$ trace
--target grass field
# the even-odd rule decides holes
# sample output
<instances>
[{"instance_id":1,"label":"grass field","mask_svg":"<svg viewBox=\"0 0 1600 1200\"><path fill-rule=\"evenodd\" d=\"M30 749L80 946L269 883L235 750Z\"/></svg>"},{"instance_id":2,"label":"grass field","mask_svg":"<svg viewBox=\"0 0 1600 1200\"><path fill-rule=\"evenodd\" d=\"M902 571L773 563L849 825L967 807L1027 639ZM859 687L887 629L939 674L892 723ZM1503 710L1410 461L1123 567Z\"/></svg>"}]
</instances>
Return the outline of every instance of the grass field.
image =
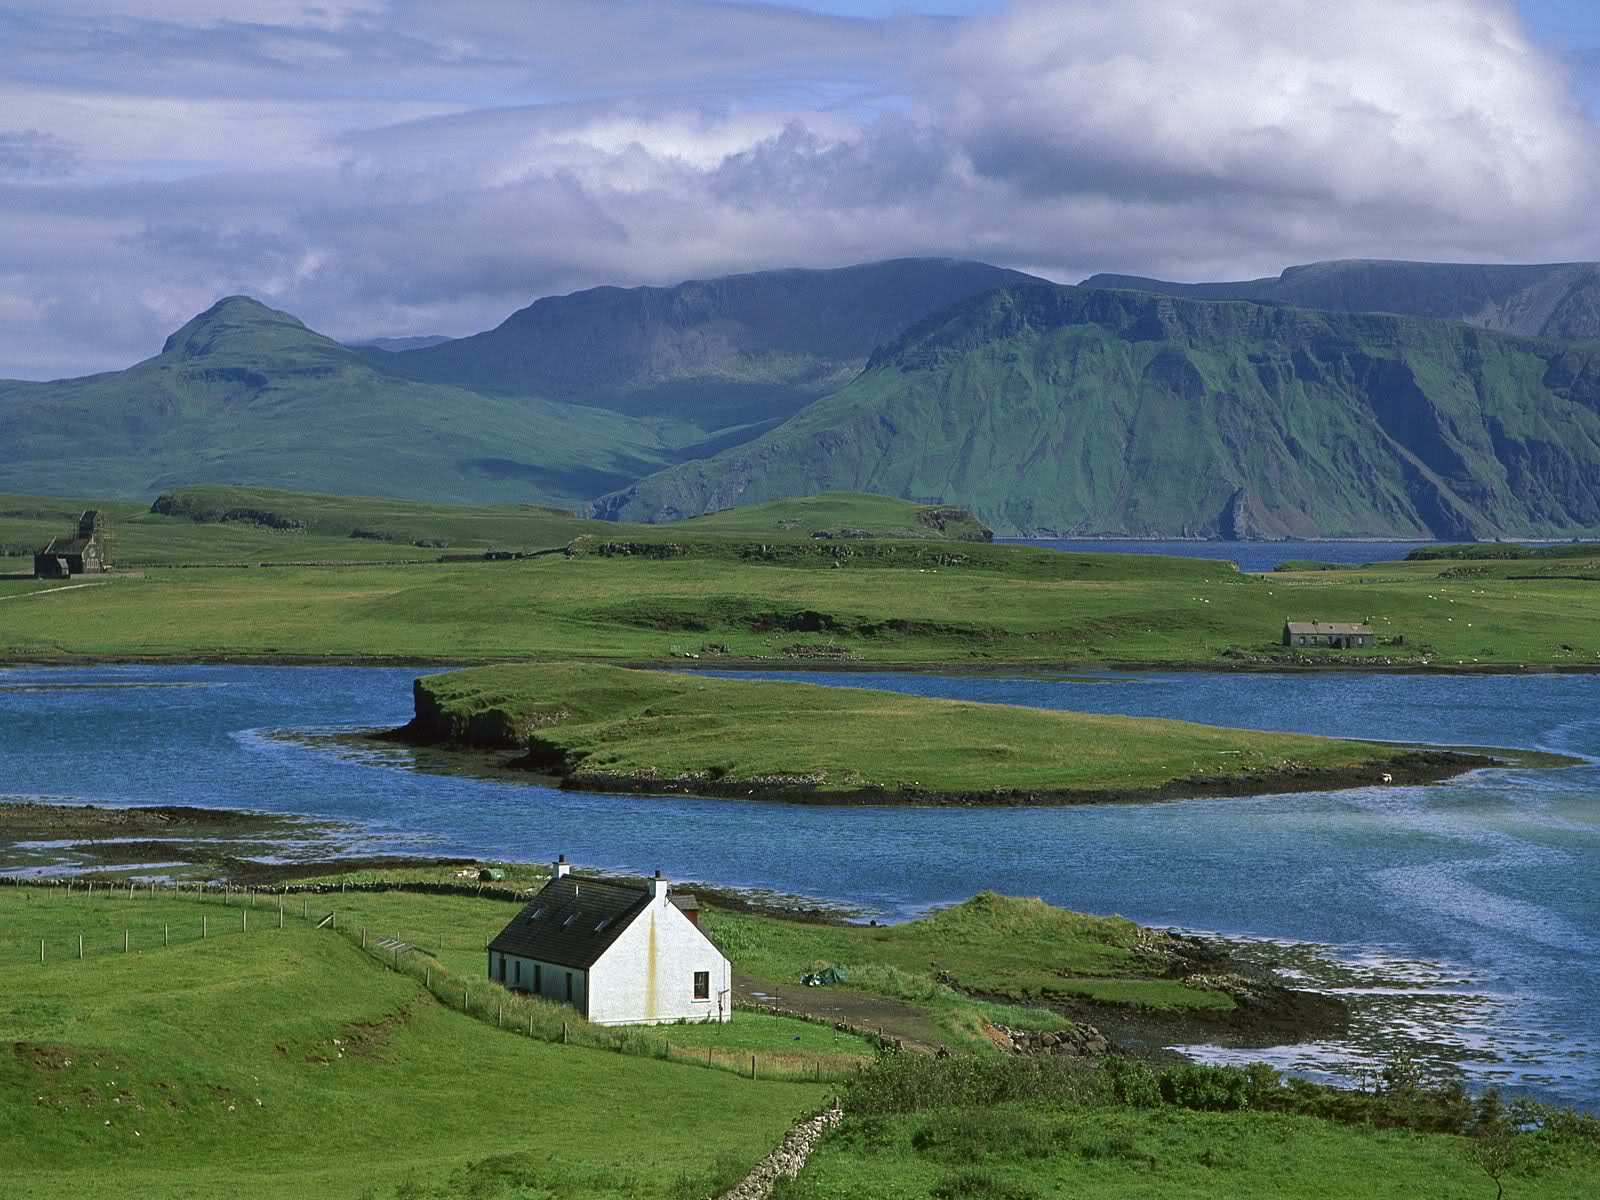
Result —
<instances>
[{"instance_id":1,"label":"grass field","mask_svg":"<svg viewBox=\"0 0 1600 1200\"><path fill-rule=\"evenodd\" d=\"M194 486L164 492L159 513L146 501L0 495L0 571L31 570L31 553L74 528L80 511L97 507L110 513L115 523L118 564L133 567L234 563L435 561L444 553L496 549L526 552L561 549L580 536L609 541L686 539L712 542L753 539L809 542L815 533L902 539L975 538L983 528L965 512L944 506L922 506L886 497L841 493L745 507L666 526L628 525L581 518L568 511L535 505L452 505L373 497L353 497L228 486Z\"/></svg>"},{"instance_id":2,"label":"grass field","mask_svg":"<svg viewBox=\"0 0 1600 1200\"><path fill-rule=\"evenodd\" d=\"M1436 563L1394 564L1366 571L1244 576L1221 564L1143 556L1082 556L996 545L983 548L999 565L969 568L785 566L756 562L552 556L515 562L255 569L148 569L141 578L76 579L70 592L51 580L0 579L0 656L61 657L132 655L179 659L207 656L403 657L441 661L571 658L741 660L802 663L938 664L952 668L1095 662L1197 663L1226 667L1278 661L1284 617L1372 620L1382 639L1402 635L1406 644L1319 656L1336 663L1600 666L1600 628L1592 619L1597 582L1571 578L1512 579L1526 563L1485 563L1465 577Z\"/></svg>"},{"instance_id":3,"label":"grass field","mask_svg":"<svg viewBox=\"0 0 1600 1200\"><path fill-rule=\"evenodd\" d=\"M112 1178L117 1193L138 1197L473 1196L703 1197L731 1183L774 1145L791 1120L820 1103L824 1089L520 1037L447 1008L409 976L386 971L345 938L290 919L281 931L273 921L162 949L150 926L158 915L171 924L222 911L216 900L25 898L28 889L0 890L0 926L12 940L24 929L66 945L87 925L92 946L119 942L122 927L144 930L131 952L0 964L0 1127L5 1132L5 1193L17 1197L102 1193ZM753 1022L753 1037L776 1042L775 1030Z\"/></svg>"},{"instance_id":4,"label":"grass field","mask_svg":"<svg viewBox=\"0 0 1600 1200\"><path fill-rule=\"evenodd\" d=\"M1154 790L1179 781L1301 769L1344 769L1371 765L1374 777L1395 748L1302 736L1229 730L1171 721L1112 717L912 697L894 693L790 683L732 680L589 665L508 665L425 677L419 684L417 733L430 739L532 749L534 756L576 784L617 776L640 781L679 781L694 787L804 783L824 795L874 788L923 794L980 796L1008 791Z\"/></svg>"},{"instance_id":5,"label":"grass field","mask_svg":"<svg viewBox=\"0 0 1600 1200\"><path fill-rule=\"evenodd\" d=\"M1496 1185L1473 1160L1468 1139L1456 1136L1345 1126L1305 1116L1250 1112L1212 1113L1163 1108L1149 1110L1014 1103L994 1107L851 1119L826 1142L797 1180L780 1186L774 1200L926 1200L1044 1200L1048 1196L1090 1200L1208 1200L1233 1196L1302 1200L1495 1198ZM1514 1168L1505 1177L1505 1195L1516 1200L1576 1200L1591 1195L1600 1154L1584 1146Z\"/></svg>"}]
</instances>

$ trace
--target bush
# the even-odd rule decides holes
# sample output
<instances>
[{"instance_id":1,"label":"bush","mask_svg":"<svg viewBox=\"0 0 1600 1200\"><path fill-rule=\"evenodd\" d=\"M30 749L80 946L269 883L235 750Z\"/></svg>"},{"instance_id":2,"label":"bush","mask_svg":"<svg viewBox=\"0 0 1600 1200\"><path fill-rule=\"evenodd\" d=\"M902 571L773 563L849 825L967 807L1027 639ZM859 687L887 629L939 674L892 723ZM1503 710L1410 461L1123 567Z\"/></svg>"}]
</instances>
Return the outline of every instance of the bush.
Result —
<instances>
[{"instance_id":1,"label":"bush","mask_svg":"<svg viewBox=\"0 0 1600 1200\"><path fill-rule=\"evenodd\" d=\"M1112 1098L1119 1103L1132 1108L1157 1108L1163 1103L1163 1093L1156 1073L1143 1063L1128 1059L1112 1058L1105 1062L1102 1071L1108 1082Z\"/></svg>"},{"instance_id":2,"label":"bush","mask_svg":"<svg viewBox=\"0 0 1600 1200\"><path fill-rule=\"evenodd\" d=\"M1244 1069L1228 1066L1189 1065L1167 1069L1159 1076L1160 1094L1168 1104L1199 1111L1238 1111L1249 1107L1250 1080Z\"/></svg>"},{"instance_id":3,"label":"bush","mask_svg":"<svg viewBox=\"0 0 1600 1200\"><path fill-rule=\"evenodd\" d=\"M1107 1103L1111 1098L1104 1074L1082 1060L1056 1055L1015 1058L960 1056L942 1059L911 1054L887 1057L852 1080L844 1099L845 1107L857 1114L886 1114L995 1105L1015 1101L1041 1100L1072 1104Z\"/></svg>"}]
</instances>

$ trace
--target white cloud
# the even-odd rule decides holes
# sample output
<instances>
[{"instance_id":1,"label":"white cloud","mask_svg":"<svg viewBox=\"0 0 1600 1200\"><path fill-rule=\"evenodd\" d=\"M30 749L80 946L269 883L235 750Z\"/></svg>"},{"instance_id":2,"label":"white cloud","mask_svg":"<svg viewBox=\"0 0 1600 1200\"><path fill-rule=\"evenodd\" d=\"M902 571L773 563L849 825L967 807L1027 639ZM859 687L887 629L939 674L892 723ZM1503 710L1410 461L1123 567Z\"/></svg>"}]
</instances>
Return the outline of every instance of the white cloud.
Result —
<instances>
[{"instance_id":1,"label":"white cloud","mask_svg":"<svg viewBox=\"0 0 1600 1200\"><path fill-rule=\"evenodd\" d=\"M963 22L846 20L763 5L628 2L300 4L279 0L249 25L211 20L212 6L169 0L131 16L109 0L71 0L74 7L0 12L0 36L23 51L0 63L0 312L0 376L111 366L154 351L170 328L224 292L252 291L338 336L482 329L538 295L602 283L655 283L768 266L837 264L903 254L966 254L1069 280L1102 269L1198 278L1273 273L1288 263L1340 256L1545 260L1600 257L1589 209L1598 179L1595 126L1576 107L1562 62L1527 41L1513 11L1499 0L1311 2L1018 0L994 15Z\"/></svg>"}]
</instances>

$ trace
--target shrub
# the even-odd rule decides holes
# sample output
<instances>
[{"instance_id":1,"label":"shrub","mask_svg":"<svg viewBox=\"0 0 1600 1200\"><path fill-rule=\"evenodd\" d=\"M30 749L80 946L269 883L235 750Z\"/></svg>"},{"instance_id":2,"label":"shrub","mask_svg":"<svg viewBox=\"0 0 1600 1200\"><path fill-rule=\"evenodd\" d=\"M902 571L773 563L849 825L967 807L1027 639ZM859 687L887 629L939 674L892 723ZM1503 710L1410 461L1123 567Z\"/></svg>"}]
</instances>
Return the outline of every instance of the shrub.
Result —
<instances>
[{"instance_id":1,"label":"shrub","mask_svg":"<svg viewBox=\"0 0 1600 1200\"><path fill-rule=\"evenodd\" d=\"M1237 1111L1249 1107L1249 1079L1244 1069L1228 1066L1187 1065L1168 1069L1159 1076L1160 1095L1168 1104L1199 1111Z\"/></svg>"},{"instance_id":2,"label":"shrub","mask_svg":"<svg viewBox=\"0 0 1600 1200\"><path fill-rule=\"evenodd\" d=\"M1112 1098L1118 1103L1135 1108L1158 1108L1164 1100L1160 1083L1154 1071L1145 1064L1132 1060L1120 1058L1110 1058L1103 1064L1102 1072L1108 1082Z\"/></svg>"}]
</instances>

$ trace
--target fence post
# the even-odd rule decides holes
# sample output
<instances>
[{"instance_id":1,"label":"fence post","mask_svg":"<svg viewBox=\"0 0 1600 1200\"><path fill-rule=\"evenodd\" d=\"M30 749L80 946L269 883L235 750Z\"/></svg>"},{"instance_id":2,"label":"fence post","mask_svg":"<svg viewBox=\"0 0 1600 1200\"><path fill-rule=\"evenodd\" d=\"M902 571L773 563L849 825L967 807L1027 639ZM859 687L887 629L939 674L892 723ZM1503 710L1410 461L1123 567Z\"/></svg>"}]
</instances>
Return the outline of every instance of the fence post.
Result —
<instances>
[{"instance_id":1,"label":"fence post","mask_svg":"<svg viewBox=\"0 0 1600 1200\"><path fill-rule=\"evenodd\" d=\"M208 934L207 928L208 920L207 916L203 915L202 918L202 938L205 939Z\"/></svg>"},{"instance_id":2,"label":"fence post","mask_svg":"<svg viewBox=\"0 0 1600 1200\"><path fill-rule=\"evenodd\" d=\"M280 930L284 928L284 914L282 904L280 899L278 910L278 918L279 916L278 926Z\"/></svg>"},{"instance_id":3,"label":"fence post","mask_svg":"<svg viewBox=\"0 0 1600 1200\"><path fill-rule=\"evenodd\" d=\"M303 894L302 914L302 918L306 919L308 915L308 898Z\"/></svg>"},{"instance_id":4,"label":"fence post","mask_svg":"<svg viewBox=\"0 0 1600 1200\"><path fill-rule=\"evenodd\" d=\"M497 1027L503 1028L503 1003L497 1004Z\"/></svg>"},{"instance_id":5,"label":"fence post","mask_svg":"<svg viewBox=\"0 0 1600 1200\"><path fill-rule=\"evenodd\" d=\"M425 967L425 988L431 991L431 966Z\"/></svg>"},{"instance_id":6,"label":"fence post","mask_svg":"<svg viewBox=\"0 0 1600 1200\"><path fill-rule=\"evenodd\" d=\"M163 946L166 947L170 945L169 926L165 922L163 925Z\"/></svg>"},{"instance_id":7,"label":"fence post","mask_svg":"<svg viewBox=\"0 0 1600 1200\"><path fill-rule=\"evenodd\" d=\"M367 949L367 930L363 925L361 933L361 945L363 949Z\"/></svg>"},{"instance_id":8,"label":"fence post","mask_svg":"<svg viewBox=\"0 0 1600 1200\"><path fill-rule=\"evenodd\" d=\"M528 1018L528 1035L531 1039L534 1035L534 1021L532 1013L530 1011Z\"/></svg>"},{"instance_id":9,"label":"fence post","mask_svg":"<svg viewBox=\"0 0 1600 1200\"><path fill-rule=\"evenodd\" d=\"M463 1011L465 1012L469 1011L468 1004L468 990L465 984L463 986Z\"/></svg>"},{"instance_id":10,"label":"fence post","mask_svg":"<svg viewBox=\"0 0 1600 1200\"><path fill-rule=\"evenodd\" d=\"M752 1054L751 1059L751 1076L753 1080L757 1078L757 1059L755 1054Z\"/></svg>"},{"instance_id":11,"label":"fence post","mask_svg":"<svg viewBox=\"0 0 1600 1200\"><path fill-rule=\"evenodd\" d=\"M78 936L78 957L80 961L84 958L84 940L81 931Z\"/></svg>"},{"instance_id":12,"label":"fence post","mask_svg":"<svg viewBox=\"0 0 1600 1200\"><path fill-rule=\"evenodd\" d=\"M123 953L127 953L129 944L129 934L126 926L124 930L123 947Z\"/></svg>"},{"instance_id":13,"label":"fence post","mask_svg":"<svg viewBox=\"0 0 1600 1200\"><path fill-rule=\"evenodd\" d=\"M242 928L244 931L248 931L248 909L242 909Z\"/></svg>"},{"instance_id":14,"label":"fence post","mask_svg":"<svg viewBox=\"0 0 1600 1200\"><path fill-rule=\"evenodd\" d=\"M40 961L41 965L45 963L46 959L46 944L44 939L41 939L40 944Z\"/></svg>"},{"instance_id":15,"label":"fence post","mask_svg":"<svg viewBox=\"0 0 1600 1200\"><path fill-rule=\"evenodd\" d=\"M568 1043L568 1025L566 1021L563 1021L562 1026L562 1044L565 1045Z\"/></svg>"}]
</instances>

